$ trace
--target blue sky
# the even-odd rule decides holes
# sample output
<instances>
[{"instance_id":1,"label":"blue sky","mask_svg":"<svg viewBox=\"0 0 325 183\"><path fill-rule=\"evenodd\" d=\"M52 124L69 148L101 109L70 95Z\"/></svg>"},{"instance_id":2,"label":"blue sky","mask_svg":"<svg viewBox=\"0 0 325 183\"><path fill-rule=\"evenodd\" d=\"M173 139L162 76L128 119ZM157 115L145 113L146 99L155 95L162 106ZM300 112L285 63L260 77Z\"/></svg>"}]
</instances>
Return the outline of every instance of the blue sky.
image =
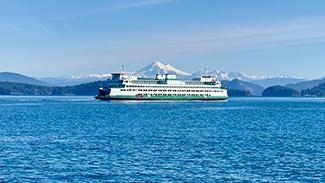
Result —
<instances>
[{"instance_id":1,"label":"blue sky","mask_svg":"<svg viewBox=\"0 0 325 183\"><path fill-rule=\"evenodd\" d=\"M325 1L317 0L145 0L0 0L0 71L12 71L26 74L37 77L71 75L80 75L94 73L105 73L118 70L121 64L125 64L127 70L133 71L158 59L188 72L193 72L205 68L227 71L238 71L258 75L290 75L298 77L315 78L325 76Z\"/></svg>"}]
</instances>

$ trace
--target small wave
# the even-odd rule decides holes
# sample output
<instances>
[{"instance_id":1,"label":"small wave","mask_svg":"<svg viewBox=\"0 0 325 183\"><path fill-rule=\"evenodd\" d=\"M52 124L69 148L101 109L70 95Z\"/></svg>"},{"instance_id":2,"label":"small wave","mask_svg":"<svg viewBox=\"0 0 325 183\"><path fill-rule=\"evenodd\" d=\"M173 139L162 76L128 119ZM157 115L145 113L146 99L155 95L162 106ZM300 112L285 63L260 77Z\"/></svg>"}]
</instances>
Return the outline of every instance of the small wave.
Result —
<instances>
[{"instance_id":1,"label":"small wave","mask_svg":"<svg viewBox=\"0 0 325 183\"><path fill-rule=\"evenodd\" d=\"M192 109L189 110L239 110L254 109L259 109L259 107L247 106L235 106L231 107L204 107Z\"/></svg>"},{"instance_id":2,"label":"small wave","mask_svg":"<svg viewBox=\"0 0 325 183\"><path fill-rule=\"evenodd\" d=\"M11 106L40 106L44 104L41 103L2 103L4 104L0 104L0 106L10 107Z\"/></svg>"},{"instance_id":3,"label":"small wave","mask_svg":"<svg viewBox=\"0 0 325 183\"><path fill-rule=\"evenodd\" d=\"M27 142L36 141L40 139L32 136L0 136L0 142L13 142L22 141Z\"/></svg>"}]
</instances>

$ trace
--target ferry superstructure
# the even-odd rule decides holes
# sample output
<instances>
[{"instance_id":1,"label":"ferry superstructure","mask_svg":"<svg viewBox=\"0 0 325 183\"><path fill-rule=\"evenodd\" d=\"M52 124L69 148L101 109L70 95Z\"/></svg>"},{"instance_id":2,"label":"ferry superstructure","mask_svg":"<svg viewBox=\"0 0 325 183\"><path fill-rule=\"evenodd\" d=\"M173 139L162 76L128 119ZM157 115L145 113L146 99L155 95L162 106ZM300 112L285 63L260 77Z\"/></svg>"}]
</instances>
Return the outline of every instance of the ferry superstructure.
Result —
<instances>
[{"instance_id":1,"label":"ferry superstructure","mask_svg":"<svg viewBox=\"0 0 325 183\"><path fill-rule=\"evenodd\" d=\"M227 90L221 87L221 82L213 76L205 75L195 79L191 80L177 80L176 75L168 74L157 74L155 78L139 78L135 76L122 72L118 73L113 73L111 78L107 80L107 86L100 86L98 95L94 98L102 100L227 100L228 98Z\"/></svg>"}]
</instances>

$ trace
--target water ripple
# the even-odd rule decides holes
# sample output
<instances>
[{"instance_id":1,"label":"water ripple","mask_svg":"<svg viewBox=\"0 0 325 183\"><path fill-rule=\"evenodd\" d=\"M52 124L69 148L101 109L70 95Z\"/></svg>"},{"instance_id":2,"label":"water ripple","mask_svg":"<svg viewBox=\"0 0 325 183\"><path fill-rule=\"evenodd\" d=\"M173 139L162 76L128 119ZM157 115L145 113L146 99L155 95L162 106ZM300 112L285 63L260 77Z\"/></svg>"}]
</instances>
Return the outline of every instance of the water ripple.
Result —
<instances>
[{"instance_id":1,"label":"water ripple","mask_svg":"<svg viewBox=\"0 0 325 183\"><path fill-rule=\"evenodd\" d=\"M96 101L91 97L0 97L0 182L7 182L324 182L325 162L325 112L325 104L323 99L277 98L234 98L225 103L209 102L112 102Z\"/></svg>"}]
</instances>

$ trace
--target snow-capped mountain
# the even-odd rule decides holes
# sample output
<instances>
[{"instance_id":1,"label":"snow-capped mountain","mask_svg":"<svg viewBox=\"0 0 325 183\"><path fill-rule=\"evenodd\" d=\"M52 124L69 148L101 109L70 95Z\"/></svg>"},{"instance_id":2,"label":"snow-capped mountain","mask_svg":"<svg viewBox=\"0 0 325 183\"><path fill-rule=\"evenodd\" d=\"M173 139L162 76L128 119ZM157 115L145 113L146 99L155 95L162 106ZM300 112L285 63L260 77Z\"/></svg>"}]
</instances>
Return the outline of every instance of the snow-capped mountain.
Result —
<instances>
[{"instance_id":1,"label":"snow-capped mountain","mask_svg":"<svg viewBox=\"0 0 325 183\"><path fill-rule=\"evenodd\" d=\"M141 77L150 78L154 78L156 74L174 74L178 76L178 78L185 79L190 79L199 77L205 74L216 76L220 80L225 81L229 81L237 79L237 80L246 81L265 87L276 85L285 85L291 83L295 83L305 80L302 79L291 77L287 75L283 76L262 76L250 75L240 72L226 72L218 70L210 71L212 72L199 71L193 74L188 73L184 71L177 69L171 65L162 63L157 61L149 65L144 67L136 72L132 72L132 74ZM40 80L55 86L62 86L82 84L84 83L102 80L105 80L111 77L111 73L106 73L102 74L92 74L79 76L65 77L40 78Z\"/></svg>"},{"instance_id":2,"label":"snow-capped mountain","mask_svg":"<svg viewBox=\"0 0 325 183\"><path fill-rule=\"evenodd\" d=\"M263 76L249 75L244 73L238 72L227 72L216 70L214 71L209 72L206 74L215 76L220 80L224 81L239 80L246 81L259 85L263 87L267 87L277 85L285 85L291 83L295 83L303 81L307 79L297 78L287 75L281 76ZM199 77L206 72L202 71L198 71L191 76L194 78Z\"/></svg>"},{"instance_id":3,"label":"snow-capped mountain","mask_svg":"<svg viewBox=\"0 0 325 183\"><path fill-rule=\"evenodd\" d=\"M144 67L135 73L135 75L142 77L153 77L157 74L174 74L178 76L190 76L191 74L177 69L174 67L168 64L164 64L158 61L156 61L149 65Z\"/></svg>"},{"instance_id":4,"label":"snow-capped mountain","mask_svg":"<svg viewBox=\"0 0 325 183\"><path fill-rule=\"evenodd\" d=\"M252 75L248 75L244 73L238 72L226 72L218 70L216 70L209 72L205 73L205 71L199 71L193 74L192 76L195 77L199 77L204 74L212 75L217 77L220 80L232 80L236 79L245 81L258 80L265 79L265 77Z\"/></svg>"},{"instance_id":5,"label":"snow-capped mountain","mask_svg":"<svg viewBox=\"0 0 325 183\"><path fill-rule=\"evenodd\" d=\"M93 74L78 76L73 76L69 77L67 76L57 77L53 77L39 78L39 80L46 82L54 86L61 86L76 85L91 82L102 80L105 80L111 77L111 75L110 73L107 73L103 74Z\"/></svg>"},{"instance_id":6,"label":"snow-capped mountain","mask_svg":"<svg viewBox=\"0 0 325 183\"><path fill-rule=\"evenodd\" d=\"M93 74L78 76L74 76L70 77L70 79L77 80L92 79L107 79L111 77L111 74L109 73L106 73L102 74Z\"/></svg>"}]
</instances>

